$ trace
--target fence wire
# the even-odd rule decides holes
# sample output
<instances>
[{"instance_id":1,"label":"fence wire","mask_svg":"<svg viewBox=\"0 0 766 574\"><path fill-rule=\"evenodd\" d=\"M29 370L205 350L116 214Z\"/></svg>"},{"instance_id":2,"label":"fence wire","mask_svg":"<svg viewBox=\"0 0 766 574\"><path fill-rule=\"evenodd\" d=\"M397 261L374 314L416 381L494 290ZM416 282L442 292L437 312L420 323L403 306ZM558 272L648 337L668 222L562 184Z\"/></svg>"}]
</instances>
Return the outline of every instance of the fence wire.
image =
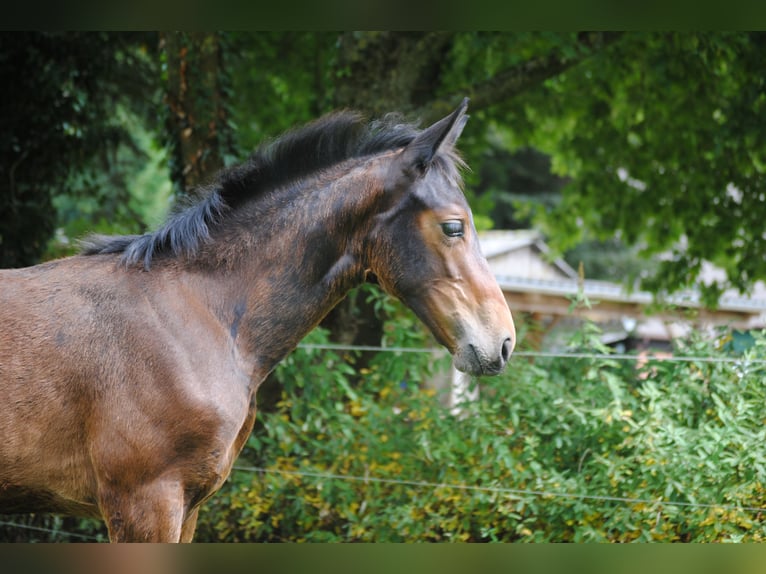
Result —
<instances>
[{"instance_id":1,"label":"fence wire","mask_svg":"<svg viewBox=\"0 0 766 574\"><path fill-rule=\"evenodd\" d=\"M244 467L235 465L232 470L236 471L266 474L276 474L302 476L308 477L371 483L379 483L438 489L442 488L513 495L519 497L527 496L576 499L635 504L644 504L658 506L672 506L690 508L713 508L725 510L737 510L755 512L766 512L766 507L752 507L718 503L702 503L678 501L668 501L660 499L647 499L600 495L559 492L542 490L484 486L449 483L436 483L425 481L364 476L344 475L332 473L270 469L259 467Z\"/></svg>"},{"instance_id":2,"label":"fence wire","mask_svg":"<svg viewBox=\"0 0 766 574\"><path fill-rule=\"evenodd\" d=\"M69 537L75 537L83 540L100 541L100 538L93 536L70 532L59 529L52 529L31 525L21 524L13 522L0 520L0 526L8 526L23 529L30 530Z\"/></svg>"},{"instance_id":3,"label":"fence wire","mask_svg":"<svg viewBox=\"0 0 766 574\"><path fill-rule=\"evenodd\" d=\"M766 359L751 359L744 357L725 357L670 355L639 355L620 353L607 354L572 352L514 351L512 357L578 359L660 362L693 362L743 364L766 364ZM302 343L297 346L298 349L313 350L325 350L359 352L427 353L444 355L448 354L446 349L432 348L399 347L329 344L318 344Z\"/></svg>"},{"instance_id":4,"label":"fence wire","mask_svg":"<svg viewBox=\"0 0 766 574\"><path fill-rule=\"evenodd\" d=\"M344 475L335 473L270 469L262 467L248 467L235 465L231 471L265 474L273 474L335 480L370 483L391 484L420 488L447 489L501 494L514 496L519 498L527 496L587 500L628 504L644 504L649 506L648 511L655 512L659 508L669 506L684 508L721 509L727 511L743 511L760 513L766 511L766 507L739 506L722 503L671 501L659 499L637 498L576 493L559 492L535 489L525 489L509 487L500 487L447 483L437 483L419 480L397 479L368 476ZM93 536L4 521L0 521L0 525L78 538L85 540L99 541L100 539Z\"/></svg>"}]
</instances>

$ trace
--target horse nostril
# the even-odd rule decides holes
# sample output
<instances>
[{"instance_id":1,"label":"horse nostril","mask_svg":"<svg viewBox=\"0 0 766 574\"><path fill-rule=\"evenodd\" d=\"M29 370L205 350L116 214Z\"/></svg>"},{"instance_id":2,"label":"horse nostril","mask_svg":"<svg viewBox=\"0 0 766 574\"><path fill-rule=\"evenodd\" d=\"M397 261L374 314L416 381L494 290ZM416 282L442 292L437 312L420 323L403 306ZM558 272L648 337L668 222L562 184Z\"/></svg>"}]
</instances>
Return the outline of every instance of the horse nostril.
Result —
<instances>
[{"instance_id":1,"label":"horse nostril","mask_svg":"<svg viewBox=\"0 0 766 574\"><path fill-rule=\"evenodd\" d=\"M506 338L502 345L501 352L501 356L504 363L508 361L510 358L512 350L512 342L510 338Z\"/></svg>"}]
</instances>

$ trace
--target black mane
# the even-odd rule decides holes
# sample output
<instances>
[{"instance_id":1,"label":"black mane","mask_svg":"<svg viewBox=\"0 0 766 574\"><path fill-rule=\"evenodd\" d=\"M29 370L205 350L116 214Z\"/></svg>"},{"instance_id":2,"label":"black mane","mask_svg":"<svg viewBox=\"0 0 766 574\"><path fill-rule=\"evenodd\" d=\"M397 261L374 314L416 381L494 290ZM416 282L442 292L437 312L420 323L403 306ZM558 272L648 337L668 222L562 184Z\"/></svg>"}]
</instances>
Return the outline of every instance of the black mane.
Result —
<instances>
[{"instance_id":1,"label":"black mane","mask_svg":"<svg viewBox=\"0 0 766 574\"><path fill-rule=\"evenodd\" d=\"M194 204L174 212L158 230L141 235L121 236L91 236L82 243L82 254L87 255L111 253L122 253L122 261L127 265L142 263L147 270L156 255L193 255L203 241L210 237L210 228L220 222L226 212L234 209L243 202L269 190L281 187L350 159L359 158L406 146L420 132L414 125L401 122L399 116L390 114L381 120L366 124L361 116L354 112L345 111L329 114L301 128L290 131L270 143L260 146L245 162L220 171L212 183L198 188L198 194L204 198Z\"/></svg>"}]
</instances>

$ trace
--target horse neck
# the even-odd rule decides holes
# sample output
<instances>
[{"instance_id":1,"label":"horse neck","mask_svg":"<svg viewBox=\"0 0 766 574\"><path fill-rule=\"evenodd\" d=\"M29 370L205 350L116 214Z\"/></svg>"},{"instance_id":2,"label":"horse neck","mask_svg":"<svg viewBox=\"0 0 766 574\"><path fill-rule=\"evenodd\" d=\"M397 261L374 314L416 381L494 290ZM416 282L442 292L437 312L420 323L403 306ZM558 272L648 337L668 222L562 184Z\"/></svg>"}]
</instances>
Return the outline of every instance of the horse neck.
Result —
<instances>
[{"instance_id":1,"label":"horse neck","mask_svg":"<svg viewBox=\"0 0 766 574\"><path fill-rule=\"evenodd\" d=\"M277 192L241 208L238 219L248 223L212 242L226 245L215 254L216 267L228 267L227 273L213 272L207 274L211 292L215 293L218 317L229 329L241 355L250 358L259 369L267 373L354 287L365 279L364 240L369 229L382 182L382 169L356 169L336 179L321 178L303 186Z\"/></svg>"}]
</instances>

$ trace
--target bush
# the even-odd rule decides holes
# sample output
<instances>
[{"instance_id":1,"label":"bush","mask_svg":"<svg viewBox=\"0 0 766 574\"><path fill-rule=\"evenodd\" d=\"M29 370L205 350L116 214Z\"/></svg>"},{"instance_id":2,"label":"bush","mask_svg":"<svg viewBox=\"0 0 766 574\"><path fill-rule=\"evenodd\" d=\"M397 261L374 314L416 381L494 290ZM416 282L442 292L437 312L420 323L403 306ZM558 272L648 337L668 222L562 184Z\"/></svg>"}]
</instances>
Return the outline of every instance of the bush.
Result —
<instances>
[{"instance_id":1,"label":"bush","mask_svg":"<svg viewBox=\"0 0 766 574\"><path fill-rule=\"evenodd\" d=\"M766 535L760 512L766 481L764 364L756 362L766 359L766 338L761 334L736 362L632 362L604 358L513 360L506 375L481 381L481 397L456 417L423 384L423 363L434 360L431 354L382 353L364 373L355 372L352 359L332 350L298 349L276 371L285 389L275 412L261 414L261 427L252 435L229 482L202 510L197 541L615 541L761 541ZM678 347L679 356L724 357L714 343L697 338ZM604 352L591 325L578 334L578 350ZM310 342L326 343L323 331L313 332Z\"/></svg>"}]
</instances>

